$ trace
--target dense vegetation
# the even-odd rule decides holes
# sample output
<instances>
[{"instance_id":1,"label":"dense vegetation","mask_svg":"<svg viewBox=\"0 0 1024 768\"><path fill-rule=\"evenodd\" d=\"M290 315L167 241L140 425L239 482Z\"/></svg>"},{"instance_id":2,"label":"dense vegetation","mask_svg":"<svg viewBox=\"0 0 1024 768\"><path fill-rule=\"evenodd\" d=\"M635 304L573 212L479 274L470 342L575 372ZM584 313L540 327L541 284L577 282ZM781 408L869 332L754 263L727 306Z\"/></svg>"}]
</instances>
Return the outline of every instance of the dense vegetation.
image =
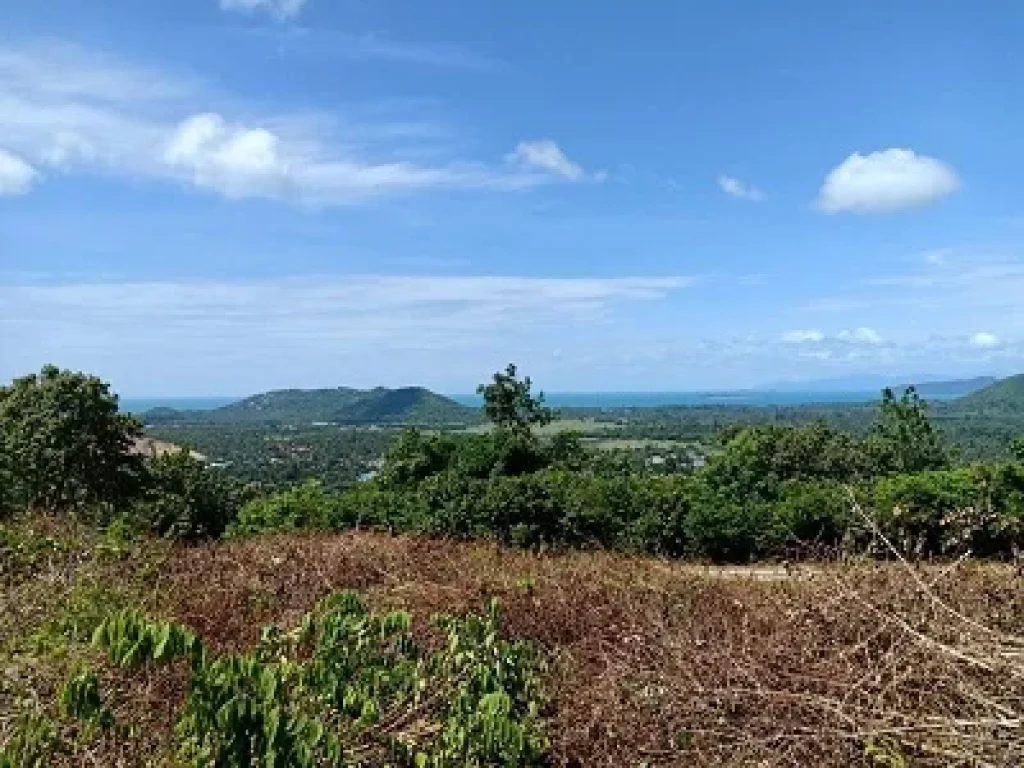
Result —
<instances>
[{"instance_id":1,"label":"dense vegetation","mask_svg":"<svg viewBox=\"0 0 1024 768\"><path fill-rule=\"evenodd\" d=\"M182 451L142 458L134 447L142 425L118 412L117 399L97 378L50 367L0 390L0 630L0 768L93 763L223 765L508 766L636 763L638 755L719 765L727 754L763 761L779 722L791 717L786 757L797 764L907 765L911 755L923 764L1016 764L1020 755L1018 700L1004 681L1020 679L1019 611L1006 578L979 571L941 599L933 587L947 575L899 577L864 566L825 585L699 592L670 566L593 555L586 577L567 572L540 588L534 571L546 562L524 553L592 548L730 562L836 554L908 559L1016 558L1024 545L1024 440L1009 442L1004 461L965 463L915 391L885 392L867 428L848 432L828 423L729 425L718 434L705 464L639 461L560 430L528 380L511 365L480 388L490 429L472 432L328 430L391 442L373 479L327 484L315 478L273 489L243 481ZM281 536L359 530L346 546ZM409 591L404 585L435 556L449 568ZM451 549L454 539L486 539L515 549ZM375 603L348 591L376 584L395 590ZM512 636L499 618L494 596L512 608ZM772 643L754 652L747 647L753 625ZM496 577L465 582L490 557ZM573 601L571 608L556 611L543 601ZM429 534L432 539L394 537L395 533ZM767 573L788 579L790 565ZM430 624L422 616L454 614ZM757 669L777 670L769 681Z\"/></svg>"},{"instance_id":2,"label":"dense vegetation","mask_svg":"<svg viewBox=\"0 0 1024 768\"><path fill-rule=\"evenodd\" d=\"M1 468L5 479L2 502L7 509L38 507L79 512L102 522L118 520L129 528L189 539L307 528L330 530L365 527L467 538L490 538L520 546L602 546L663 555L742 561L827 551L859 552L877 550L880 536L896 544L901 553L912 557L953 556L968 550L986 557L1012 557L1024 547L1024 467L1012 460L973 464L960 461L924 402L911 387L898 396L887 389L868 429L849 433L819 420L803 426L771 424L725 427L704 466L694 468L686 461L637 462L626 452L597 450L577 434L549 430L554 415L512 365L479 389L491 429L472 433L407 430L394 437L378 431L312 427L313 432L245 433L280 455L270 466L282 470L273 484L244 484L236 476L178 453L144 461L129 450L140 425L118 413L116 398L95 378L49 368L0 392ZM318 429L327 441L347 440L364 453L341 467L319 458L324 475L309 480L308 470L317 468L307 441ZM386 442L390 444L372 479L356 482L356 473L364 474ZM296 457L311 463L300 473ZM266 475L266 466L247 479Z\"/></svg>"}]
</instances>

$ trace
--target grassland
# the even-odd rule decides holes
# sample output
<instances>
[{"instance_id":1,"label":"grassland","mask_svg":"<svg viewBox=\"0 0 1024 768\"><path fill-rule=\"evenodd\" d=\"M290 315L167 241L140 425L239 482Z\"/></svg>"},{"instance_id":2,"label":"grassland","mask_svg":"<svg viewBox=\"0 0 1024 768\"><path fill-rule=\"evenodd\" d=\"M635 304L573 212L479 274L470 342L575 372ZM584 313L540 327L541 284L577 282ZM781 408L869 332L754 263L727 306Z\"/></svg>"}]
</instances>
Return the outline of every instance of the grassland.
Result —
<instances>
[{"instance_id":1,"label":"grassland","mask_svg":"<svg viewBox=\"0 0 1024 768\"><path fill-rule=\"evenodd\" d=\"M62 680L81 663L98 664L119 729L117 734L77 740L56 765L171 765L173 716L185 693L182 668L129 672L110 667L87 644L91 628L111 611L128 606L185 624L219 652L252 648L266 623L288 626L329 592L356 589L374 609L408 608L417 619L413 630L430 643L429 615L482 609L492 597L501 601L505 632L538 646L547 660L545 680L551 764L566 766L683 765L917 766L1024 765L1024 582L1010 567L966 563L913 569L894 563L818 566L814 570L724 571L601 552L534 553L482 543L462 543L369 533L286 536L186 547L157 542L132 543L42 518L5 525L0 538L0 744L10 737L18 712L51 708Z\"/></svg>"}]
</instances>

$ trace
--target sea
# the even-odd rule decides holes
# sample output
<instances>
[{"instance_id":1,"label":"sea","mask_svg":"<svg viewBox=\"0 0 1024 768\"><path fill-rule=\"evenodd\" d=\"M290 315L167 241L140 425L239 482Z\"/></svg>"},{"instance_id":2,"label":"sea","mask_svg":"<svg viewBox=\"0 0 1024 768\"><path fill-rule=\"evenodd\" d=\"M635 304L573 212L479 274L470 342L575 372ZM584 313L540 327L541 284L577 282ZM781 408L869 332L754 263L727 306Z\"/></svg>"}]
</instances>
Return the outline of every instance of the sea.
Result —
<instances>
[{"instance_id":1,"label":"sea","mask_svg":"<svg viewBox=\"0 0 1024 768\"><path fill-rule=\"evenodd\" d=\"M775 391L745 390L741 391L696 392L557 392L545 393L545 404L557 408L634 408L645 407L729 405L750 406L784 406L841 403L865 403L879 400L878 391ZM478 406L483 402L479 395L449 395L454 400L465 405Z\"/></svg>"}]
</instances>

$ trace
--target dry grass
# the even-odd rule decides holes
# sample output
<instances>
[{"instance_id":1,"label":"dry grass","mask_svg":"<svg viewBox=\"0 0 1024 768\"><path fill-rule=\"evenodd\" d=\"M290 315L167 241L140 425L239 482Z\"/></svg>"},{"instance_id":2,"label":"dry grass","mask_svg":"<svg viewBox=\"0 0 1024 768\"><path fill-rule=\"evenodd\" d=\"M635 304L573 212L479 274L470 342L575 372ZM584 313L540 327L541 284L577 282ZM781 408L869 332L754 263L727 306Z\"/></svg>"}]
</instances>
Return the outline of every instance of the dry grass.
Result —
<instances>
[{"instance_id":1,"label":"dry grass","mask_svg":"<svg viewBox=\"0 0 1024 768\"><path fill-rule=\"evenodd\" d=\"M407 606L417 617L483 607L492 595L501 598L507 632L532 639L549 653L553 762L564 766L707 765L730 766L846 766L851 765L1024 766L1024 605L1024 585L1009 567L968 563L912 569L898 563L819 566L802 578L765 579L607 553L532 554L481 543L455 543L364 533L276 537L170 551L149 586L151 610L183 620L220 648L243 648L255 642L261 623L291 621L329 592L344 588L360 589L376 607ZM145 711L150 728L166 731L182 682L172 671L118 683L126 718ZM107 753L97 764L131 764L134 758ZM149 748L159 750L165 739L155 734Z\"/></svg>"}]
</instances>

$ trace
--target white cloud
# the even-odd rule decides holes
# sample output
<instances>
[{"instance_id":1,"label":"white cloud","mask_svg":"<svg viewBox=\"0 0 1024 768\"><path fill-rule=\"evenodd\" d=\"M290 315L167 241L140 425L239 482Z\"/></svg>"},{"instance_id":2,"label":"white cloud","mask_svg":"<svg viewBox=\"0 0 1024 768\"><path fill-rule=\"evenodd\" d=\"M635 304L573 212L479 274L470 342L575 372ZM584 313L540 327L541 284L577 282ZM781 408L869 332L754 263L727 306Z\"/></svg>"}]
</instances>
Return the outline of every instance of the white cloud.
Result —
<instances>
[{"instance_id":1,"label":"white cloud","mask_svg":"<svg viewBox=\"0 0 1024 768\"><path fill-rule=\"evenodd\" d=\"M39 174L34 168L18 156L0 149L0 196L9 196L25 194L37 179Z\"/></svg>"},{"instance_id":2,"label":"white cloud","mask_svg":"<svg viewBox=\"0 0 1024 768\"><path fill-rule=\"evenodd\" d=\"M245 108L196 82L129 66L61 44L17 49L0 48L0 133L7 149L30 165L55 167L66 173L100 173L113 176L186 181L232 198L260 197L321 206L349 205L380 197L433 189L521 190L560 180L599 179L599 174L587 174L557 151L553 155L543 143L526 143L522 162L513 164L449 158L453 141L449 132L430 132L421 122L371 120L364 122L332 114L306 113L249 117L242 123L227 116ZM195 103L223 101L221 111L197 112Z\"/></svg>"},{"instance_id":3,"label":"white cloud","mask_svg":"<svg viewBox=\"0 0 1024 768\"><path fill-rule=\"evenodd\" d=\"M894 148L863 155L855 152L828 174L819 193L817 206L826 213L852 212L857 213L889 213L928 205L954 192L960 186L958 176L950 166L934 158L916 154L911 150Z\"/></svg>"},{"instance_id":4,"label":"white cloud","mask_svg":"<svg viewBox=\"0 0 1024 768\"><path fill-rule=\"evenodd\" d=\"M860 327L853 330L843 330L838 333L837 337L840 341L864 344L878 344L882 343L882 338L878 332L871 328L865 327Z\"/></svg>"},{"instance_id":5,"label":"white cloud","mask_svg":"<svg viewBox=\"0 0 1024 768\"><path fill-rule=\"evenodd\" d=\"M719 187L725 192L731 196L741 199L753 201L760 201L764 199L765 195L761 190L734 177L726 175L720 175L717 180Z\"/></svg>"},{"instance_id":6,"label":"white cloud","mask_svg":"<svg viewBox=\"0 0 1024 768\"><path fill-rule=\"evenodd\" d=\"M275 377L277 385L320 379L330 370L338 383L352 382L352 360L360 360L361 376L379 376L389 368L406 381L423 382L425 369L458 366L501 365L496 357L525 360L530 350L549 361L552 346L571 351L598 326L614 327L615 320L635 303L662 301L693 283L686 277L562 278L458 276L325 276L267 280L135 282L0 285L0 338L17 340L0 363L0 379L42 364L47 358L113 376L139 377L132 371L144 357L151 385L190 387L178 367L192 365L194 376L209 368L238 370L239 388L256 386L250 378Z\"/></svg>"},{"instance_id":7,"label":"white cloud","mask_svg":"<svg viewBox=\"0 0 1024 768\"><path fill-rule=\"evenodd\" d=\"M223 10L250 13L261 11L266 12L278 20L285 20L297 16L305 6L307 0L220 0L220 6Z\"/></svg>"},{"instance_id":8,"label":"white cloud","mask_svg":"<svg viewBox=\"0 0 1024 768\"><path fill-rule=\"evenodd\" d=\"M787 331L781 335L783 342L790 344L798 344L819 343L825 340L825 334L819 330L809 330L800 329Z\"/></svg>"},{"instance_id":9,"label":"white cloud","mask_svg":"<svg viewBox=\"0 0 1024 768\"><path fill-rule=\"evenodd\" d=\"M969 342L972 347L984 349L994 348L1000 345L1000 339L994 334L987 332L978 332L971 336Z\"/></svg>"},{"instance_id":10,"label":"white cloud","mask_svg":"<svg viewBox=\"0 0 1024 768\"><path fill-rule=\"evenodd\" d=\"M506 159L510 162L518 164L529 169L535 169L547 172L571 181L583 181L590 178L596 181L602 181L605 175L602 171L590 175L578 164L570 160L556 143L549 139L529 141L521 141Z\"/></svg>"}]
</instances>

